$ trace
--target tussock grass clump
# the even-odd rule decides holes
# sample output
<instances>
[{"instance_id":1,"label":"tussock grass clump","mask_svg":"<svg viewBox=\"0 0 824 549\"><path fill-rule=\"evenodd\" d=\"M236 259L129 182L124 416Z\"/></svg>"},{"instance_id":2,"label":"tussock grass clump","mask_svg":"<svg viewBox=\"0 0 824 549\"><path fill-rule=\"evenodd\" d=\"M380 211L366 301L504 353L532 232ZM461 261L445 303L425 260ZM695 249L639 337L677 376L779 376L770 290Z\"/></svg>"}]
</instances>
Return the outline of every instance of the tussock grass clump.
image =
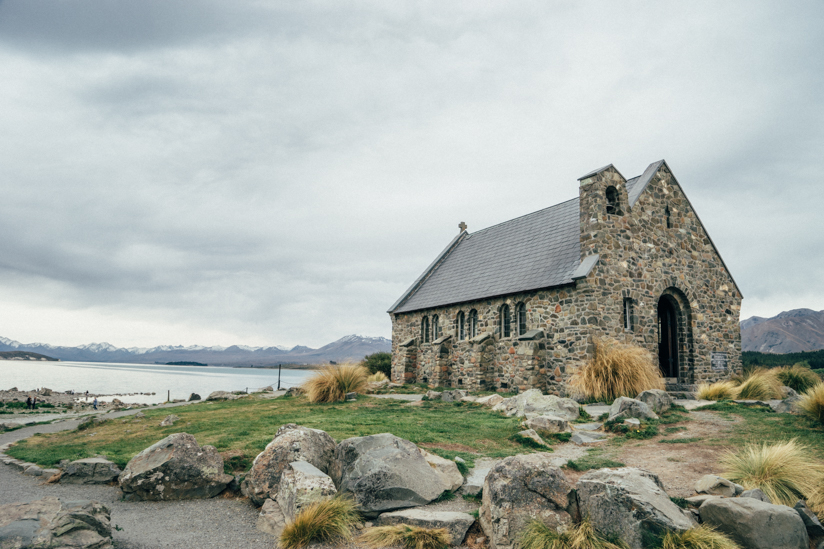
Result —
<instances>
[{"instance_id":1,"label":"tussock grass clump","mask_svg":"<svg viewBox=\"0 0 824 549\"><path fill-rule=\"evenodd\" d=\"M806 502L808 506L817 516L820 520L824 520L824 477L818 485L808 496Z\"/></svg>"},{"instance_id":2,"label":"tussock grass clump","mask_svg":"<svg viewBox=\"0 0 824 549\"><path fill-rule=\"evenodd\" d=\"M736 396L738 399L753 400L762 400L781 399L783 395L781 390L782 384L775 372L762 369L756 369L750 373L738 387Z\"/></svg>"},{"instance_id":3,"label":"tussock grass clump","mask_svg":"<svg viewBox=\"0 0 824 549\"><path fill-rule=\"evenodd\" d=\"M350 363L337 366L326 366L304 383L303 388L310 403L326 403L343 401L347 392L364 392L367 384L368 370L362 366Z\"/></svg>"},{"instance_id":4,"label":"tussock grass clump","mask_svg":"<svg viewBox=\"0 0 824 549\"><path fill-rule=\"evenodd\" d=\"M352 527L360 518L353 500L346 497L336 497L328 500L321 500L306 507L299 512L294 521L286 525L280 536L280 548L285 549L298 549L304 547L313 542L320 542L347 541L352 539Z\"/></svg>"},{"instance_id":5,"label":"tussock grass clump","mask_svg":"<svg viewBox=\"0 0 824 549\"><path fill-rule=\"evenodd\" d=\"M372 374L367 377L367 382L374 383L376 382L389 381L389 378L382 372L379 371Z\"/></svg>"},{"instance_id":6,"label":"tussock grass clump","mask_svg":"<svg viewBox=\"0 0 824 549\"><path fill-rule=\"evenodd\" d=\"M537 520L530 522L520 536L520 549L628 549L627 545L620 540L611 541L599 535L587 517L578 524L563 532L558 532L554 529Z\"/></svg>"},{"instance_id":7,"label":"tussock grass clump","mask_svg":"<svg viewBox=\"0 0 824 549\"><path fill-rule=\"evenodd\" d=\"M733 381L728 380L709 384L700 384L696 393L696 398L703 400L710 400L714 401L727 400L731 400L735 398L737 394L737 384Z\"/></svg>"},{"instance_id":8,"label":"tussock grass clump","mask_svg":"<svg viewBox=\"0 0 824 549\"><path fill-rule=\"evenodd\" d=\"M798 403L805 415L818 422L824 425L824 383L819 383L806 391L801 397L801 399Z\"/></svg>"},{"instance_id":9,"label":"tussock grass clump","mask_svg":"<svg viewBox=\"0 0 824 549\"><path fill-rule=\"evenodd\" d=\"M581 396L597 400L611 401L621 396L633 398L646 389L665 389L664 379L648 350L640 347L621 344L613 341L601 340L595 342L595 351L593 357L572 377L571 388Z\"/></svg>"},{"instance_id":10,"label":"tussock grass clump","mask_svg":"<svg viewBox=\"0 0 824 549\"><path fill-rule=\"evenodd\" d=\"M739 545L720 532L709 526L702 525L683 532L668 532L662 542L662 549L740 549Z\"/></svg>"},{"instance_id":11,"label":"tussock grass clump","mask_svg":"<svg viewBox=\"0 0 824 549\"><path fill-rule=\"evenodd\" d=\"M397 525L374 527L366 531L358 540L371 549L381 549L389 547L403 547L407 549L443 549L449 546L451 538L446 529L430 529L401 524Z\"/></svg>"},{"instance_id":12,"label":"tussock grass clump","mask_svg":"<svg viewBox=\"0 0 824 549\"><path fill-rule=\"evenodd\" d=\"M781 368L776 371L776 376L782 384L791 388L799 393L803 393L812 388L821 382L820 377L808 367L798 364L789 367Z\"/></svg>"},{"instance_id":13,"label":"tussock grass clump","mask_svg":"<svg viewBox=\"0 0 824 549\"><path fill-rule=\"evenodd\" d=\"M745 489L761 489L773 503L793 506L797 501L814 492L824 479L824 468L811 456L807 447L793 439L787 442L774 444L748 445L736 452L728 452L719 460L726 471L721 476L742 485Z\"/></svg>"}]
</instances>

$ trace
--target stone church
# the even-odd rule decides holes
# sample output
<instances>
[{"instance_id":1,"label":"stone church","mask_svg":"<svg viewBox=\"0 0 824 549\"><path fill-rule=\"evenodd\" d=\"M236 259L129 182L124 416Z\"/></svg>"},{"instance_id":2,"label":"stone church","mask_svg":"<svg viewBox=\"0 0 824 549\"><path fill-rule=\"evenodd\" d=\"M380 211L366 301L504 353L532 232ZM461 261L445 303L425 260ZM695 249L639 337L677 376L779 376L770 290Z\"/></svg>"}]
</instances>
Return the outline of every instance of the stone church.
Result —
<instances>
[{"instance_id":1,"label":"stone church","mask_svg":"<svg viewBox=\"0 0 824 549\"><path fill-rule=\"evenodd\" d=\"M579 197L470 234L462 222L459 233L390 309L392 323L392 381L477 390L511 391L538 388L547 393L565 395L569 378L592 354L595 339L608 338L645 347L656 357L669 390L686 390L699 383L715 381L741 370L741 349L739 318L742 296L725 263L665 160L652 163L642 175L626 180L612 164L580 177Z\"/></svg>"}]
</instances>

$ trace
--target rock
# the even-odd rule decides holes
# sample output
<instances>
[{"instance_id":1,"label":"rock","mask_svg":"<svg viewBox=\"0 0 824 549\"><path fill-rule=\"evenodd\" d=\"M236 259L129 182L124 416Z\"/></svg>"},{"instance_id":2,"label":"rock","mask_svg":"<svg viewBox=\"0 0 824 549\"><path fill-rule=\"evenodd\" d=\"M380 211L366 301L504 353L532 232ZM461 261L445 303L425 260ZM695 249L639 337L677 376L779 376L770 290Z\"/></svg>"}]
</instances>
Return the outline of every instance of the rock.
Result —
<instances>
[{"instance_id":1,"label":"rock","mask_svg":"<svg viewBox=\"0 0 824 549\"><path fill-rule=\"evenodd\" d=\"M206 401L227 400L235 400L241 397L230 392L222 391L213 391L206 399Z\"/></svg>"},{"instance_id":2,"label":"rock","mask_svg":"<svg viewBox=\"0 0 824 549\"><path fill-rule=\"evenodd\" d=\"M708 500L699 509L702 522L729 536L743 547L750 549L807 549L809 543L805 524L795 509L781 505L774 505L751 498L718 498Z\"/></svg>"},{"instance_id":3,"label":"rock","mask_svg":"<svg viewBox=\"0 0 824 549\"><path fill-rule=\"evenodd\" d=\"M781 400L771 400L767 401L767 405L776 413L799 414L802 412L800 405L801 397L796 394Z\"/></svg>"},{"instance_id":4,"label":"rock","mask_svg":"<svg viewBox=\"0 0 824 549\"><path fill-rule=\"evenodd\" d=\"M232 476L223 472L223 459L213 446L199 446L194 436L187 433L175 433L145 449L130 460L119 479L119 485L127 500L175 500L213 497L223 491L228 483L232 481Z\"/></svg>"},{"instance_id":5,"label":"rock","mask_svg":"<svg viewBox=\"0 0 824 549\"><path fill-rule=\"evenodd\" d=\"M593 431L597 431L603 427L603 423L593 422L594 423L575 424L575 430Z\"/></svg>"},{"instance_id":6,"label":"rock","mask_svg":"<svg viewBox=\"0 0 824 549\"><path fill-rule=\"evenodd\" d=\"M505 399L498 394L488 395L489 396L479 397L476 401L476 403L489 407L494 407Z\"/></svg>"},{"instance_id":7,"label":"rock","mask_svg":"<svg viewBox=\"0 0 824 549\"><path fill-rule=\"evenodd\" d=\"M739 497L757 499L757 500L768 503L772 503L768 496L764 492L759 489L753 489L751 490L746 490L741 493Z\"/></svg>"},{"instance_id":8,"label":"rock","mask_svg":"<svg viewBox=\"0 0 824 549\"><path fill-rule=\"evenodd\" d=\"M199 394L195 393L191 393L188 399L188 401L199 401L201 400L201 396Z\"/></svg>"},{"instance_id":9,"label":"rock","mask_svg":"<svg viewBox=\"0 0 824 549\"><path fill-rule=\"evenodd\" d=\"M160 424L161 427L165 427L174 425L174 423L180 419L178 416L174 415L169 415L165 417Z\"/></svg>"},{"instance_id":10,"label":"rock","mask_svg":"<svg viewBox=\"0 0 824 549\"><path fill-rule=\"evenodd\" d=\"M461 401L459 402L476 403L477 401L477 397L471 396L465 396L459 400Z\"/></svg>"},{"instance_id":11,"label":"rock","mask_svg":"<svg viewBox=\"0 0 824 549\"><path fill-rule=\"evenodd\" d=\"M745 490L744 487L736 483L733 483L733 484L735 488L735 492L736 496L740 496Z\"/></svg>"},{"instance_id":12,"label":"rock","mask_svg":"<svg viewBox=\"0 0 824 549\"><path fill-rule=\"evenodd\" d=\"M46 388L42 388L40 392L41 395L44 396L52 396L53 392L51 389Z\"/></svg>"},{"instance_id":13,"label":"rock","mask_svg":"<svg viewBox=\"0 0 824 549\"><path fill-rule=\"evenodd\" d=\"M274 392L274 388L271 386L267 386L262 389L262 392L270 392L268 393Z\"/></svg>"},{"instance_id":14,"label":"rock","mask_svg":"<svg viewBox=\"0 0 824 549\"><path fill-rule=\"evenodd\" d=\"M455 462L427 452L424 450L420 450L428 464L440 475L444 485L448 491L453 491L457 490L462 486L464 479Z\"/></svg>"},{"instance_id":15,"label":"rock","mask_svg":"<svg viewBox=\"0 0 824 549\"><path fill-rule=\"evenodd\" d=\"M31 466L26 468L23 472L24 475L31 476L40 476L43 474L43 470L38 466L37 465L33 465Z\"/></svg>"},{"instance_id":16,"label":"rock","mask_svg":"<svg viewBox=\"0 0 824 549\"><path fill-rule=\"evenodd\" d=\"M292 397L301 395L305 391L300 387L291 387L286 390L284 397L285 396L287 396Z\"/></svg>"},{"instance_id":17,"label":"rock","mask_svg":"<svg viewBox=\"0 0 824 549\"><path fill-rule=\"evenodd\" d=\"M624 426L625 425L632 430L640 430L641 428L641 423L639 419L635 418L628 418L623 421Z\"/></svg>"},{"instance_id":18,"label":"rock","mask_svg":"<svg viewBox=\"0 0 824 549\"><path fill-rule=\"evenodd\" d=\"M418 506L429 503L450 487L444 481L440 473L431 467L417 446L410 442L388 433L350 438L339 443L335 452L334 472L331 476L342 493L352 493L365 518L372 518L385 511Z\"/></svg>"},{"instance_id":19,"label":"rock","mask_svg":"<svg viewBox=\"0 0 824 549\"><path fill-rule=\"evenodd\" d=\"M700 494L704 493L705 494L717 495L727 497L734 497L736 494L736 489L734 483L717 475L705 475L695 483L695 491Z\"/></svg>"},{"instance_id":20,"label":"rock","mask_svg":"<svg viewBox=\"0 0 824 549\"><path fill-rule=\"evenodd\" d=\"M441 395L441 400L444 402L453 402L460 401L462 398L467 396L468 392L465 390L451 390L449 391L444 391Z\"/></svg>"},{"instance_id":21,"label":"rock","mask_svg":"<svg viewBox=\"0 0 824 549\"><path fill-rule=\"evenodd\" d=\"M262 505L267 498L277 497L282 472L291 463L297 461L306 461L326 474L330 474L335 454L335 441L323 431L293 424L288 424L279 428L274 438L256 458L242 485L243 494L250 498L256 505Z\"/></svg>"},{"instance_id":22,"label":"rock","mask_svg":"<svg viewBox=\"0 0 824 549\"><path fill-rule=\"evenodd\" d=\"M76 430L83 430L105 423L107 419L99 417L93 416L89 416L79 423Z\"/></svg>"},{"instance_id":23,"label":"rock","mask_svg":"<svg viewBox=\"0 0 824 549\"><path fill-rule=\"evenodd\" d=\"M345 394L345 401L356 401L357 399L358 393L356 392L350 392Z\"/></svg>"},{"instance_id":24,"label":"rock","mask_svg":"<svg viewBox=\"0 0 824 549\"><path fill-rule=\"evenodd\" d=\"M461 545L468 530L475 521L474 517L466 513L429 510L425 508L413 508L381 514L375 522L377 526L385 526L401 524L431 529L444 528L449 533L451 541L449 545L456 546Z\"/></svg>"},{"instance_id":25,"label":"rock","mask_svg":"<svg viewBox=\"0 0 824 549\"><path fill-rule=\"evenodd\" d=\"M657 414L662 414L670 410L673 404L673 398L665 391L657 389L645 390L637 396L636 400L643 402L648 405L653 412Z\"/></svg>"},{"instance_id":26,"label":"rock","mask_svg":"<svg viewBox=\"0 0 824 549\"><path fill-rule=\"evenodd\" d=\"M532 429L539 433L556 433L571 432L572 430L567 420L556 416L548 415L542 415L527 420L524 424L527 428Z\"/></svg>"},{"instance_id":27,"label":"rock","mask_svg":"<svg viewBox=\"0 0 824 549\"><path fill-rule=\"evenodd\" d=\"M535 430L531 429L527 429L520 432L518 434L520 437L531 440L531 441L540 446L544 446L545 447L549 446L538 434Z\"/></svg>"},{"instance_id":28,"label":"rock","mask_svg":"<svg viewBox=\"0 0 824 549\"><path fill-rule=\"evenodd\" d=\"M509 417L515 416L531 418L543 415L552 415L570 421L577 419L580 413L580 405L572 399L558 397L554 395L544 395L537 389L531 389L516 396L503 400L493 407L493 411L502 411Z\"/></svg>"},{"instance_id":29,"label":"rock","mask_svg":"<svg viewBox=\"0 0 824 549\"><path fill-rule=\"evenodd\" d=\"M475 466L469 472L461 490L462 494L469 496L477 496L482 491L486 477L492 468L503 460L497 459L482 458L475 461Z\"/></svg>"},{"instance_id":30,"label":"rock","mask_svg":"<svg viewBox=\"0 0 824 549\"><path fill-rule=\"evenodd\" d=\"M551 454L537 453L506 458L492 468L486 478L483 489L483 501L479 516L481 526L490 541L490 549L509 549L516 544L518 535L531 520L539 520L552 528L564 528L573 523L574 503L575 499L573 490L561 469L552 465Z\"/></svg>"},{"instance_id":31,"label":"rock","mask_svg":"<svg viewBox=\"0 0 824 549\"><path fill-rule=\"evenodd\" d=\"M297 461L289 464L283 471L281 475L276 501L280 508L284 517L288 522L292 522L303 507L324 499L329 499L337 493L334 483L330 477L311 464L305 461Z\"/></svg>"},{"instance_id":32,"label":"rock","mask_svg":"<svg viewBox=\"0 0 824 549\"><path fill-rule=\"evenodd\" d=\"M57 497L49 497L27 503L16 503L0 505L0 547L7 548L75 549L111 549L112 539L109 508L95 501L84 500L61 502Z\"/></svg>"},{"instance_id":33,"label":"rock","mask_svg":"<svg viewBox=\"0 0 824 549\"><path fill-rule=\"evenodd\" d=\"M578 502L582 516L589 516L600 532L607 535L616 535L622 539L633 549L642 549L642 540L646 532L654 534L661 534L668 530L681 532L691 528L695 525L669 498L658 476L645 470L634 468L621 468L613 470L605 469L588 472L579 479L577 486Z\"/></svg>"},{"instance_id":34,"label":"rock","mask_svg":"<svg viewBox=\"0 0 824 549\"><path fill-rule=\"evenodd\" d=\"M112 462L102 457L94 457L77 460L69 463L62 467L62 474L60 478L60 483L67 484L106 484L118 478L122 471Z\"/></svg>"},{"instance_id":35,"label":"rock","mask_svg":"<svg viewBox=\"0 0 824 549\"><path fill-rule=\"evenodd\" d=\"M138 412L132 416L135 419L140 419L145 417L145 414L142 412Z\"/></svg>"},{"instance_id":36,"label":"rock","mask_svg":"<svg viewBox=\"0 0 824 549\"><path fill-rule=\"evenodd\" d=\"M278 539L286 525L286 520L278 504L273 500L267 498L263 504L255 526L259 531L273 535Z\"/></svg>"},{"instance_id":37,"label":"rock","mask_svg":"<svg viewBox=\"0 0 824 549\"><path fill-rule=\"evenodd\" d=\"M658 419L658 417L647 404L641 401L624 397L618 397L610 407L608 420L622 420L628 418L636 418L646 420L651 420Z\"/></svg>"},{"instance_id":38,"label":"rock","mask_svg":"<svg viewBox=\"0 0 824 549\"><path fill-rule=\"evenodd\" d=\"M440 400L442 395L442 392L435 391L429 390L431 391L427 391L427 392L424 396L426 400L432 400L430 401Z\"/></svg>"},{"instance_id":39,"label":"rock","mask_svg":"<svg viewBox=\"0 0 824 549\"><path fill-rule=\"evenodd\" d=\"M782 398L785 399L794 397L798 397L800 396L795 390L790 387L786 386L782 386L781 389L782 394Z\"/></svg>"},{"instance_id":40,"label":"rock","mask_svg":"<svg viewBox=\"0 0 824 549\"><path fill-rule=\"evenodd\" d=\"M111 405L114 406L123 406L124 403L120 400L116 398L111 401Z\"/></svg>"},{"instance_id":41,"label":"rock","mask_svg":"<svg viewBox=\"0 0 824 549\"><path fill-rule=\"evenodd\" d=\"M804 523L809 537L816 538L824 536L824 527L815 514L809 508L804 500L799 500L794 507Z\"/></svg>"},{"instance_id":42,"label":"rock","mask_svg":"<svg viewBox=\"0 0 824 549\"><path fill-rule=\"evenodd\" d=\"M690 505L695 507L699 507L706 501L710 499L724 497L722 496L713 495L707 494L700 494L702 495L693 496L685 499Z\"/></svg>"},{"instance_id":43,"label":"rock","mask_svg":"<svg viewBox=\"0 0 824 549\"><path fill-rule=\"evenodd\" d=\"M584 445L597 443L605 441L608 435L602 433L588 432L583 432L575 431L572 436L570 440L574 443L580 445Z\"/></svg>"}]
</instances>

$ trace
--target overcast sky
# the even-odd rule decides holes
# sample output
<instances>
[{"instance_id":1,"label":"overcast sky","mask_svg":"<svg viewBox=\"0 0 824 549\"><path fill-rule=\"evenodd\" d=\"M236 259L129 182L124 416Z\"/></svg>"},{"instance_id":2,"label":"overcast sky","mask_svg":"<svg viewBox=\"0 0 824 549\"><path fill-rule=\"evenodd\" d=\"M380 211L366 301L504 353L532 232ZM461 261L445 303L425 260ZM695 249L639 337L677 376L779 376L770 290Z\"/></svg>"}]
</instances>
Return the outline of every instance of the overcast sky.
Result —
<instances>
[{"instance_id":1,"label":"overcast sky","mask_svg":"<svg viewBox=\"0 0 824 549\"><path fill-rule=\"evenodd\" d=\"M171 344L321 345L347 334L391 336L387 310L466 221L471 232L577 196L577 176L611 162L627 177L639 175L650 162L665 158L697 210L745 296L741 318L803 307L824 310L824 1L779 1L427 2L109 1L0 0L0 337L67 345L106 341L119 346Z\"/></svg>"}]
</instances>

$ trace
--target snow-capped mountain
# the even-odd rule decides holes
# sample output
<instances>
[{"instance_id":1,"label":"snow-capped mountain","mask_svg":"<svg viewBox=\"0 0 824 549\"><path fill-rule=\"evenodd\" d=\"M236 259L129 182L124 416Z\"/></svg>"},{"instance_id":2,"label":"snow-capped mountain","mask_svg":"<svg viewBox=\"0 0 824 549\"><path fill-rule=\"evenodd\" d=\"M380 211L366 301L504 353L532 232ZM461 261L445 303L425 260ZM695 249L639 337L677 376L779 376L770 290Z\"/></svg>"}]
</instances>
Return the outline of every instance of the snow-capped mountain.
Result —
<instances>
[{"instance_id":1,"label":"snow-capped mountain","mask_svg":"<svg viewBox=\"0 0 824 549\"><path fill-rule=\"evenodd\" d=\"M377 352L387 352L391 350L391 341L382 337L367 337L356 335L349 335L318 349L302 346L288 348L281 346L255 347L241 345L208 347L199 345L183 346L163 345L150 348L120 348L105 342L85 344L75 347L57 346L41 343L24 344L7 338L0 337L0 351L28 351L42 354L66 361L140 363L161 363L183 361L201 362L212 365L251 365L260 366L284 363L317 364L331 361L340 362L351 360L361 360L365 355Z\"/></svg>"}]
</instances>

